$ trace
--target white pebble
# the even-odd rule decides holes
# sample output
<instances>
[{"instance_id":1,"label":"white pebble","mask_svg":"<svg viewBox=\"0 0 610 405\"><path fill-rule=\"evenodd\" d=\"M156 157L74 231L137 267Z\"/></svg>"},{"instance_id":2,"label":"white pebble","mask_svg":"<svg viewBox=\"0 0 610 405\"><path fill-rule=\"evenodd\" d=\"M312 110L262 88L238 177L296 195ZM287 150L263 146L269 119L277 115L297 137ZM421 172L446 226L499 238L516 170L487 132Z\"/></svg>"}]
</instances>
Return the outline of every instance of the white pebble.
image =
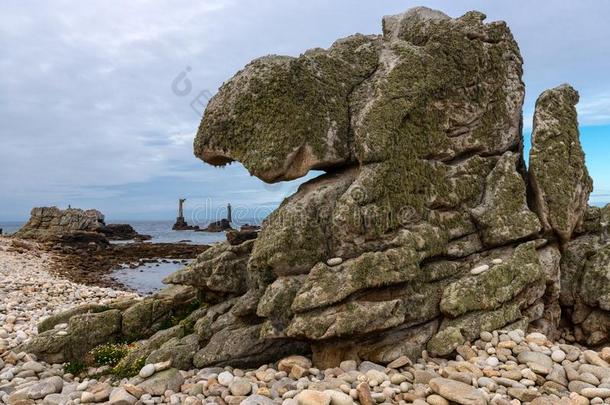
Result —
<instances>
[{"instance_id":1,"label":"white pebble","mask_svg":"<svg viewBox=\"0 0 610 405\"><path fill-rule=\"evenodd\" d=\"M471 274L476 275L483 273L489 270L489 265L482 265L474 268L470 271Z\"/></svg>"},{"instance_id":2,"label":"white pebble","mask_svg":"<svg viewBox=\"0 0 610 405\"><path fill-rule=\"evenodd\" d=\"M327 261L327 265L332 267L340 264L344 261L343 260L341 257L335 257L333 258L332 258Z\"/></svg>"},{"instance_id":3,"label":"white pebble","mask_svg":"<svg viewBox=\"0 0 610 405\"><path fill-rule=\"evenodd\" d=\"M487 357L486 364L492 367L494 367L498 366L499 362L499 360L497 357L493 356L492 356L488 358Z\"/></svg>"},{"instance_id":4,"label":"white pebble","mask_svg":"<svg viewBox=\"0 0 610 405\"><path fill-rule=\"evenodd\" d=\"M231 373L227 371L223 371L218 375L217 379L220 384L226 387L228 387L231 383L233 381L234 377Z\"/></svg>"},{"instance_id":5,"label":"white pebble","mask_svg":"<svg viewBox=\"0 0 610 405\"><path fill-rule=\"evenodd\" d=\"M561 350L556 350L552 352L551 357L555 362L560 363L566 358L566 353Z\"/></svg>"},{"instance_id":6,"label":"white pebble","mask_svg":"<svg viewBox=\"0 0 610 405\"><path fill-rule=\"evenodd\" d=\"M155 368L154 364L147 364L140 370L139 375L142 378L147 378L151 376L155 373Z\"/></svg>"}]
</instances>

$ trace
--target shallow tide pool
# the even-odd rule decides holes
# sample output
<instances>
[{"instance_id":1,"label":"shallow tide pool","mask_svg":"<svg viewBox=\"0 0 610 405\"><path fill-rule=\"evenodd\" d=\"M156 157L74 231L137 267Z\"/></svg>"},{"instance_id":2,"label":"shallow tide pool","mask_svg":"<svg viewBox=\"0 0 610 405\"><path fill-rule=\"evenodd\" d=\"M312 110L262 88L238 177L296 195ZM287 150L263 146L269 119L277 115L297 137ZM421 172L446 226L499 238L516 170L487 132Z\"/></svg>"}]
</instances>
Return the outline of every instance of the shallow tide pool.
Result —
<instances>
[{"instance_id":1,"label":"shallow tide pool","mask_svg":"<svg viewBox=\"0 0 610 405\"><path fill-rule=\"evenodd\" d=\"M180 261L175 264L173 259L166 259L168 262L160 262L164 259L158 259L161 261L154 263L146 263L135 268L124 267L115 271L110 274L112 278L142 294L151 294L158 291L166 286L162 281L165 277L182 268L193 260Z\"/></svg>"}]
</instances>

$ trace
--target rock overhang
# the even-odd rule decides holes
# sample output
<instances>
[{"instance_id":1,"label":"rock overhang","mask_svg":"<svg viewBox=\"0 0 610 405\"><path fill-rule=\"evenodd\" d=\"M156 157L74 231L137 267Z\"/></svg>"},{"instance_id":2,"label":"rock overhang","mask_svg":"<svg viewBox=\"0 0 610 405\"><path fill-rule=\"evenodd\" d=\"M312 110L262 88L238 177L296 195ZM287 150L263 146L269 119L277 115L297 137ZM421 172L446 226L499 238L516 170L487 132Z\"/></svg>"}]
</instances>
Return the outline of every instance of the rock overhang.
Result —
<instances>
[{"instance_id":1,"label":"rock overhang","mask_svg":"<svg viewBox=\"0 0 610 405\"><path fill-rule=\"evenodd\" d=\"M520 77L521 59L511 34L504 22L483 23L485 14L473 11L457 19L453 19L441 12L424 7L417 7L406 12L383 18L382 36L357 34L337 40L329 49L314 48L297 57L271 55L255 59L222 86L206 107L194 144L195 155L210 164L219 167L238 160L253 175L268 183L291 180L305 176L311 170L331 171L341 167L388 159L379 156L377 148L387 146L394 134L382 133L383 139L369 140L369 133L376 130L368 127L369 115L376 114L374 103L390 103L393 97L417 97L419 87L428 86L424 91L442 91L443 84L434 85L426 82L438 81L439 72L432 69L416 73L402 92L380 101L379 93L385 91L380 84L389 74L404 75L404 69L394 69L406 51L420 66L431 62L429 53L433 53L437 42L442 41L439 31L455 31L470 41L485 43L492 46L502 41L508 42L508 52L499 51L505 59L516 59L514 76ZM455 158L457 154L450 151L459 143L465 150L492 153L520 143L520 124L508 129L495 151L483 151L475 135L463 137L464 132L476 132L477 128L467 127L480 118L465 110L458 113L469 117L461 123L458 117L444 116L448 139L433 152L447 160ZM505 107L518 116L523 98L522 82L508 85L515 95ZM394 133L402 123L390 121L394 117L386 117ZM395 119L409 121L404 115ZM403 106L407 113L413 108ZM518 52L509 52L514 47ZM439 105L437 109L449 107Z\"/></svg>"}]
</instances>

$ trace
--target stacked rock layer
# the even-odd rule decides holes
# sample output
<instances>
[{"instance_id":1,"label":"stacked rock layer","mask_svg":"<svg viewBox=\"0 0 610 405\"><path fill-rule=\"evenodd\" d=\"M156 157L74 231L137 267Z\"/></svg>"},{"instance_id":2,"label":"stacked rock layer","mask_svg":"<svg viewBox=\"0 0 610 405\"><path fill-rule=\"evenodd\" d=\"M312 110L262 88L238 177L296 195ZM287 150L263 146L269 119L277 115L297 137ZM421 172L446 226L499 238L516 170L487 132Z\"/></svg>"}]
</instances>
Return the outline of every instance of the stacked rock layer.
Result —
<instances>
[{"instance_id":1,"label":"stacked rock layer","mask_svg":"<svg viewBox=\"0 0 610 405\"><path fill-rule=\"evenodd\" d=\"M383 18L383 35L356 35L336 41L328 50L312 49L298 57L268 56L255 60L223 85L207 107L195 143L195 154L214 166L240 161L252 174L267 182L291 180L318 169L327 173L305 183L266 219L258 238L235 246L224 244L209 249L190 265L164 280L172 286L151 298L99 308L83 308L47 320L40 335L24 348L44 358L64 362L101 342L114 339L141 340L123 363L172 361L174 367L261 364L287 354L312 351L315 364L329 368L348 358L387 364L403 356L417 358L423 349L442 357L488 330L531 329L553 336L563 320L577 341L593 345L607 341L610 315L610 246L606 237L610 209L586 206L592 187L579 140L576 112L578 93L567 84L542 93L536 105L529 170L524 165L522 133L522 60L516 43L504 22L484 23L485 15L472 11L457 19L422 7L398 15ZM52 326L66 321L69 335L57 336Z\"/></svg>"}]
</instances>

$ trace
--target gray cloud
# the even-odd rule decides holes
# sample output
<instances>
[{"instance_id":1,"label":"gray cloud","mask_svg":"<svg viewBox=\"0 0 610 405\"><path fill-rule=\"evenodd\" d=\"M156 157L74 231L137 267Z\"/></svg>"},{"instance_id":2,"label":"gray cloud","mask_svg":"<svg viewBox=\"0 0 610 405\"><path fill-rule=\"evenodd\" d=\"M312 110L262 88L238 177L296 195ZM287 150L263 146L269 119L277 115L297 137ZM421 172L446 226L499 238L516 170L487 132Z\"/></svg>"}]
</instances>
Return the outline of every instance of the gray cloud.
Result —
<instances>
[{"instance_id":1,"label":"gray cloud","mask_svg":"<svg viewBox=\"0 0 610 405\"><path fill-rule=\"evenodd\" d=\"M606 124L610 122L610 82L606 79L610 64L610 28L605 20L610 13L610 3L590 0L580 1L444 1L346 0L330 1L262 0L151 1L137 0L126 2L94 0L37 2L35 6L18 0L6 0L0 6L0 219L24 218L33 205L50 204L100 207L111 217L132 218L172 217L176 198L186 195L194 204L211 198L215 206L223 206L227 200L246 206L274 205L294 190L298 183L270 187L251 177L239 164L220 170L204 165L192 156L192 141L201 113L193 110L191 102L204 89L213 94L221 83L254 58L269 53L296 55L310 47L328 47L334 39L357 32L380 33L380 18L420 4L441 9L455 17L473 8L486 12L489 20L506 19L520 44L525 61L526 101L526 127L537 95L541 90L568 81L581 91L580 117L582 124ZM172 81L183 71L193 88L182 97L172 92Z\"/></svg>"}]
</instances>

